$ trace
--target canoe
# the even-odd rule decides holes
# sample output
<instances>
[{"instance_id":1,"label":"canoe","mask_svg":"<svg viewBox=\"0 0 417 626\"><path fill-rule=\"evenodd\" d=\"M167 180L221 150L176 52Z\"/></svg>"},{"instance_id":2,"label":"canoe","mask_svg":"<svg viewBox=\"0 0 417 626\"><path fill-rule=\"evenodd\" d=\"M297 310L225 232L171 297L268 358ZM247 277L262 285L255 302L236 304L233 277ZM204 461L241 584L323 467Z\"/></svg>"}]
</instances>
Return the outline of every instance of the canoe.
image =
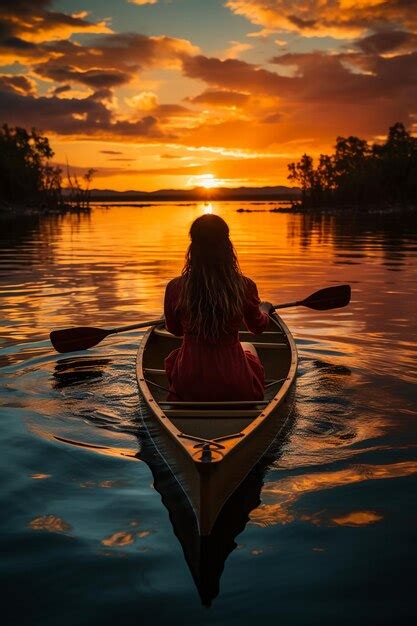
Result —
<instances>
[{"instance_id":1,"label":"canoe","mask_svg":"<svg viewBox=\"0 0 417 626\"><path fill-rule=\"evenodd\" d=\"M182 340L172 335L161 325L152 328L146 332L138 349L136 368L139 390L147 408L142 414L143 421L160 454L170 469L190 502L196 518L199 534L203 536L209 535L225 503L259 460L285 425L290 415L293 403L293 388L296 376L298 358L294 339L282 319L276 314L272 314L267 329L260 335L255 335L242 328L239 334L240 341L250 341L256 348L265 369L266 383L264 401L176 402L167 400L168 384L164 367L164 359L173 350L180 346Z\"/></svg>"},{"instance_id":2,"label":"canoe","mask_svg":"<svg viewBox=\"0 0 417 626\"><path fill-rule=\"evenodd\" d=\"M269 466L278 460L282 453L282 444L285 438L277 437L265 453L224 504L210 534L202 537L199 533L195 515L179 483L173 478L171 470L162 458L145 429L141 429L140 438L140 452L137 456L147 464L152 474L154 489L159 492L163 504L167 509L174 533L180 543L186 561L203 605L209 607L220 592L220 582L228 557L237 547L236 537L242 533L250 517L250 513L260 505L260 497L265 475ZM287 433L293 422L293 413L284 431Z\"/></svg>"}]
</instances>

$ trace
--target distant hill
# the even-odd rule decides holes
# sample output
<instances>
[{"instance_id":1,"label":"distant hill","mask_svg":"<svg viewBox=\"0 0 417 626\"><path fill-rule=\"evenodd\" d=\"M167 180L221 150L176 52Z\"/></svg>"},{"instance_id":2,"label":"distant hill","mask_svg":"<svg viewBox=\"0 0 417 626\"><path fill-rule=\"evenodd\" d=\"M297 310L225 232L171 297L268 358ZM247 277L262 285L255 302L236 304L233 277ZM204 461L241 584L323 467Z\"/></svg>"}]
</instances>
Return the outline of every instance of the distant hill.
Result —
<instances>
[{"instance_id":1,"label":"distant hill","mask_svg":"<svg viewBox=\"0 0 417 626\"><path fill-rule=\"evenodd\" d=\"M150 201L157 200L176 200L180 201L187 200L193 201L212 200L280 200L298 199L300 196L300 190L296 187L276 186L258 187L250 187L208 189L197 187L189 190L169 189L164 189L150 192L130 190L121 192L108 189L91 189L91 201L129 201L146 200Z\"/></svg>"}]
</instances>

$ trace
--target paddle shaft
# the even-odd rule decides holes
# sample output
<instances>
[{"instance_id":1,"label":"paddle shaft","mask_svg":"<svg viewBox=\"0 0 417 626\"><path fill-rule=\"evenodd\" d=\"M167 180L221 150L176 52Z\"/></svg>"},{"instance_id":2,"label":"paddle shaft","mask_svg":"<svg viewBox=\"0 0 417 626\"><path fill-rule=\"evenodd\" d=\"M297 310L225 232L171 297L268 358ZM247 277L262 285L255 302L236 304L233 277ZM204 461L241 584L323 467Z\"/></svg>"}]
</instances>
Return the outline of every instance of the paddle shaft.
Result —
<instances>
[{"instance_id":1,"label":"paddle shaft","mask_svg":"<svg viewBox=\"0 0 417 626\"><path fill-rule=\"evenodd\" d=\"M109 329L108 334L115 334L128 331L156 325L163 322L164 318L163 317L158 319L131 325L118 327L111 329ZM286 308L301 305L304 301L295 301L293 302L276 305L272 308L276 309L280 308Z\"/></svg>"},{"instance_id":2,"label":"paddle shaft","mask_svg":"<svg viewBox=\"0 0 417 626\"><path fill-rule=\"evenodd\" d=\"M147 321L141 323L125 326L117 327L109 330L107 334L115 334L128 331L156 325L163 322L164 317L153 320Z\"/></svg>"},{"instance_id":3,"label":"paddle shaft","mask_svg":"<svg viewBox=\"0 0 417 626\"><path fill-rule=\"evenodd\" d=\"M157 325L165 322L164 317L146 321L140 323L108 329L89 327L81 327L52 331L50 334L51 343L58 352L63 353L88 349L98 344L107 336L128 331ZM276 305L272 309L279 309L297 306L304 306L316 310L326 310L343 307L349 303L351 290L349 285L340 285L319 290L305 299Z\"/></svg>"},{"instance_id":4,"label":"paddle shaft","mask_svg":"<svg viewBox=\"0 0 417 626\"><path fill-rule=\"evenodd\" d=\"M273 310L287 308L302 305L303 303L303 301L301 300L299 301L295 301L287 303L277 304L279 305L273 305Z\"/></svg>"}]
</instances>

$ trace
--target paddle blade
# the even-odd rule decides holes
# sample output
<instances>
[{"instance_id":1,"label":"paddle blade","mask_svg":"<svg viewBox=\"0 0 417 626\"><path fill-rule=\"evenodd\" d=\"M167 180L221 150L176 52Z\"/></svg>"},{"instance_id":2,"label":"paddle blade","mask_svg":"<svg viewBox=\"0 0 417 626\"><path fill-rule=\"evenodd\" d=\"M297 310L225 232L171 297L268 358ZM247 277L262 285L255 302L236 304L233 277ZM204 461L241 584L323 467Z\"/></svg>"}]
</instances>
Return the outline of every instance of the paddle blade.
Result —
<instances>
[{"instance_id":1,"label":"paddle blade","mask_svg":"<svg viewBox=\"0 0 417 626\"><path fill-rule=\"evenodd\" d=\"M76 351L80 351L88 349L96 345L112 332L111 331L92 327L80 327L53 331L50 334L50 339L53 346L58 353L66 353Z\"/></svg>"},{"instance_id":2,"label":"paddle blade","mask_svg":"<svg viewBox=\"0 0 417 626\"><path fill-rule=\"evenodd\" d=\"M301 302L302 305L315 310L327 310L344 307L349 304L351 296L351 290L350 285L341 285L339 286L331 287L322 289L316 292Z\"/></svg>"}]
</instances>

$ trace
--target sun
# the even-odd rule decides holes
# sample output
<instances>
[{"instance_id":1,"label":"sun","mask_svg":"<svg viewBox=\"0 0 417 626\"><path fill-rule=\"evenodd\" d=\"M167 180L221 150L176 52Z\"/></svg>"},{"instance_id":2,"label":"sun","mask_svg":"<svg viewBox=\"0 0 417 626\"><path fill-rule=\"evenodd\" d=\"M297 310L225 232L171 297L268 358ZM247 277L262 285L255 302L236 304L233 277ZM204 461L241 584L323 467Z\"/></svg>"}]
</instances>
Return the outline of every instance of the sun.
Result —
<instances>
[{"instance_id":1,"label":"sun","mask_svg":"<svg viewBox=\"0 0 417 626\"><path fill-rule=\"evenodd\" d=\"M201 186L205 188L206 189L213 189L213 188L217 187L217 181L213 175L211 174L206 174L201 177Z\"/></svg>"},{"instance_id":2,"label":"sun","mask_svg":"<svg viewBox=\"0 0 417 626\"><path fill-rule=\"evenodd\" d=\"M206 174L199 175L193 177L192 184L198 187L200 187L208 190L218 188L220 181L216 179L214 175L210 173Z\"/></svg>"}]
</instances>

